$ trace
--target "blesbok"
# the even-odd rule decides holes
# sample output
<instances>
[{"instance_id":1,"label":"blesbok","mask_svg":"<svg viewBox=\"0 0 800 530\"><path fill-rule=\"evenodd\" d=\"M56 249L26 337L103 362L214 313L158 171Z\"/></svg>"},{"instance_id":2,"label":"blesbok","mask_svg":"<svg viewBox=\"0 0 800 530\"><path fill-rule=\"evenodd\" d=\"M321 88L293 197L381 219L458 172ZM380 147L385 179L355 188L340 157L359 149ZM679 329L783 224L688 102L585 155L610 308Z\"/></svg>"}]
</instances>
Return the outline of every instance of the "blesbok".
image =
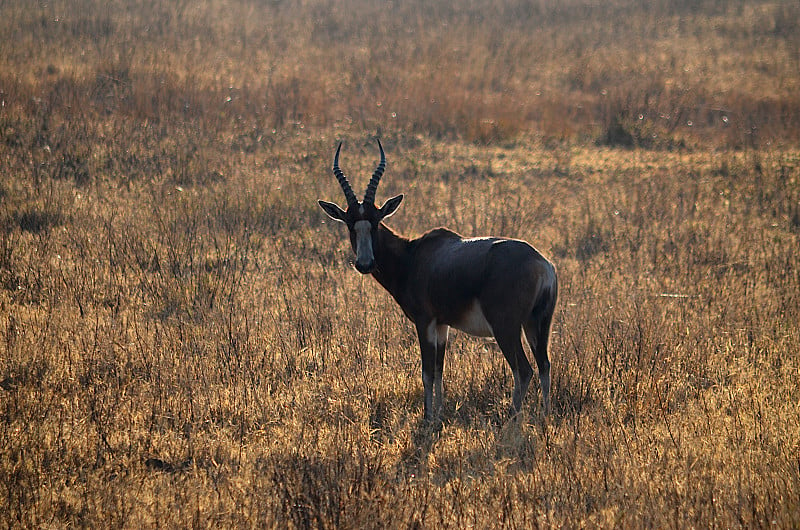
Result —
<instances>
[{"instance_id":1,"label":"blesbok","mask_svg":"<svg viewBox=\"0 0 800 530\"><path fill-rule=\"evenodd\" d=\"M521 340L524 331L538 366L544 413L549 410L550 364L547 351L551 322L557 299L557 278L554 266L525 241L496 237L465 238L446 228L436 228L415 239L408 239L397 234L381 221L396 212L403 198L402 194L389 199L379 208L375 206L375 194L386 165L385 154L379 139L380 162L368 184L363 201L359 202L346 177L339 167L340 143L334 156L333 171L348 201L346 210L331 202L318 201L327 215L347 226L352 247L356 255L355 268L363 274L371 274L389 292L416 327L420 344L424 393L424 413L427 421L439 416L442 403L442 371L449 328L453 327L472 335L485 337L494 336L512 370L514 383L512 415L519 412L533 374Z\"/></svg>"}]
</instances>

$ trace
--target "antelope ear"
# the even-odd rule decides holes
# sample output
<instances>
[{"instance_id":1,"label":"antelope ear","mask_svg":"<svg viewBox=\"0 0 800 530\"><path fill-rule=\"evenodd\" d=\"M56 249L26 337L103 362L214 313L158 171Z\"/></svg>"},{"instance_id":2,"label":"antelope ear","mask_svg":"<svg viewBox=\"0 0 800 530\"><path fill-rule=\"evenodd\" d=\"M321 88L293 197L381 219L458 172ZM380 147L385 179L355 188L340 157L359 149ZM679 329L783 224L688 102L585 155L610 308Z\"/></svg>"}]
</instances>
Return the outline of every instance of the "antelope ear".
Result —
<instances>
[{"instance_id":1,"label":"antelope ear","mask_svg":"<svg viewBox=\"0 0 800 530\"><path fill-rule=\"evenodd\" d=\"M382 218L390 217L396 211L403 199L403 194L399 195L389 199L381 206L379 210Z\"/></svg>"},{"instance_id":2,"label":"antelope ear","mask_svg":"<svg viewBox=\"0 0 800 530\"><path fill-rule=\"evenodd\" d=\"M340 222L345 222L345 212L336 204L321 200L319 200L318 203L330 218Z\"/></svg>"}]
</instances>

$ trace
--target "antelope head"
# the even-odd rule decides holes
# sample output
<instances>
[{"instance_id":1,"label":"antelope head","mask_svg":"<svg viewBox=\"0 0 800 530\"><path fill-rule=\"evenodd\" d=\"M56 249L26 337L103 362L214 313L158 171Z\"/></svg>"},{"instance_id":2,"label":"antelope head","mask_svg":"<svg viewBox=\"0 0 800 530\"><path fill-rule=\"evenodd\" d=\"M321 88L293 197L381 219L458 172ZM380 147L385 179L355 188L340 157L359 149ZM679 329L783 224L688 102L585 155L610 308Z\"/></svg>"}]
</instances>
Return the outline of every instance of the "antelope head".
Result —
<instances>
[{"instance_id":1,"label":"antelope head","mask_svg":"<svg viewBox=\"0 0 800 530\"><path fill-rule=\"evenodd\" d=\"M375 206L375 195L381 177L385 169L386 163L385 154L379 139L378 144L380 152L380 161L367 186L363 201L359 201L353 191L346 177L339 167L339 156L342 143L337 148L333 164L333 172L343 190L347 203L346 211L331 202L319 200L319 204L329 217L346 225L348 229L352 248L356 255L355 268L363 274L372 273L375 269L375 250L377 243L378 227L383 219L393 214L399 206L403 198L402 194L389 199L380 207Z\"/></svg>"}]
</instances>

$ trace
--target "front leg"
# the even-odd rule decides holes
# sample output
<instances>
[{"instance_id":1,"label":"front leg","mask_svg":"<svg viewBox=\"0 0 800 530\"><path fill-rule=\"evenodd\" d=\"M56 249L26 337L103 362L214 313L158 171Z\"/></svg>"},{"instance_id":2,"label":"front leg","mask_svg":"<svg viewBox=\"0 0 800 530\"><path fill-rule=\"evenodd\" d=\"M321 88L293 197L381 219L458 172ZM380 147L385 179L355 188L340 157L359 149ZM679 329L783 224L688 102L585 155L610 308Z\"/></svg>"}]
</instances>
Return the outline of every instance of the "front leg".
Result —
<instances>
[{"instance_id":1,"label":"front leg","mask_svg":"<svg viewBox=\"0 0 800 530\"><path fill-rule=\"evenodd\" d=\"M422 366L422 375L424 394L424 416L427 421L433 421L439 417L441 411L443 399L442 376L446 345L449 328L445 325L438 325L435 319L423 321L417 318L417 330L419 338Z\"/></svg>"}]
</instances>

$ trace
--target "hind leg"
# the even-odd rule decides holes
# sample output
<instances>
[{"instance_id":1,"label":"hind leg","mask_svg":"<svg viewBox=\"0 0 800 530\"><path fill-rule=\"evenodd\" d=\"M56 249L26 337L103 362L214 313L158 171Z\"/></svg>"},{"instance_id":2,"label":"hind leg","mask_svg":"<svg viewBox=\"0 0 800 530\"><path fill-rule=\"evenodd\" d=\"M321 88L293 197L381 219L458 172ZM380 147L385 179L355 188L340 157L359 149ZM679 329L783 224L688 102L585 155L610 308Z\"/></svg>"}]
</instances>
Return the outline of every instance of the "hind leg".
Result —
<instances>
[{"instance_id":1,"label":"hind leg","mask_svg":"<svg viewBox=\"0 0 800 530\"><path fill-rule=\"evenodd\" d=\"M520 329L516 327L516 330L509 330L505 332L497 333L495 336L499 346L512 370L514 381L514 390L512 396L512 408L511 413L516 414L520 412L525 397L533 374L533 371L522 346Z\"/></svg>"},{"instance_id":2,"label":"hind leg","mask_svg":"<svg viewBox=\"0 0 800 530\"><path fill-rule=\"evenodd\" d=\"M434 381L433 385L434 393L434 402L433 400L434 413L438 418L441 413L443 404L443 390L442 379L449 327L447 326L436 326L436 336L434 341L436 345L436 351L434 367Z\"/></svg>"},{"instance_id":3,"label":"hind leg","mask_svg":"<svg viewBox=\"0 0 800 530\"><path fill-rule=\"evenodd\" d=\"M550 367L550 363L548 355L548 347L551 319L553 315L548 315L537 319L532 317L525 323L524 328L526 336L534 356L537 366L539 374L543 405L543 410L545 415L549 413L550 405L550 388L551 384Z\"/></svg>"}]
</instances>

